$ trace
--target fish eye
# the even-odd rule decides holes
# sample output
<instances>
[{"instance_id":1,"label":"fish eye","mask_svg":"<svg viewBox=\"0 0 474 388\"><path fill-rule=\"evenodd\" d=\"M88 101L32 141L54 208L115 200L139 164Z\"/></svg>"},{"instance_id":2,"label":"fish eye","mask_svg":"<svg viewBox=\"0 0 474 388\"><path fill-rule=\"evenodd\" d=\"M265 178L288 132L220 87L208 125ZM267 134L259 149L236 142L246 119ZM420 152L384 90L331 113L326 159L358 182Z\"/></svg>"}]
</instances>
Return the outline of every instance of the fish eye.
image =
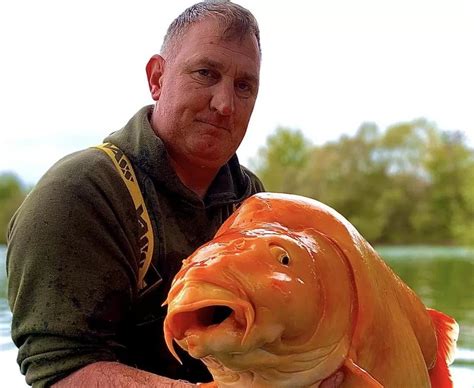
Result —
<instances>
[{"instance_id":1,"label":"fish eye","mask_svg":"<svg viewBox=\"0 0 474 388\"><path fill-rule=\"evenodd\" d=\"M285 254L281 256L280 259L281 264L286 265L284 266L288 266L290 262L290 257L286 254Z\"/></svg>"},{"instance_id":2,"label":"fish eye","mask_svg":"<svg viewBox=\"0 0 474 388\"><path fill-rule=\"evenodd\" d=\"M271 253L272 253L282 265L287 266L289 265L291 260L290 256L286 250L281 247L277 245L271 244L269 248Z\"/></svg>"}]
</instances>

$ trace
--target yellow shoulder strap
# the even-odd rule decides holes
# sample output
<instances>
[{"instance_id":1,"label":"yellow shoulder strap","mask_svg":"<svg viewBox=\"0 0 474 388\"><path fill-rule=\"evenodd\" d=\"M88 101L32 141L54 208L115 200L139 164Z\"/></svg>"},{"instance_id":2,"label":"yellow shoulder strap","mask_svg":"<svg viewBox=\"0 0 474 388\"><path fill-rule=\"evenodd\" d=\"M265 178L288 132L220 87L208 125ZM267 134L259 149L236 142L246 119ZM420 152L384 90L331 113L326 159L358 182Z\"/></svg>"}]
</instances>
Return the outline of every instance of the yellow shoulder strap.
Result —
<instances>
[{"instance_id":1,"label":"yellow shoulder strap","mask_svg":"<svg viewBox=\"0 0 474 388\"><path fill-rule=\"evenodd\" d=\"M94 147L106 152L105 153L110 157L119 173L129 192L134 204L140 228L140 236L139 240L140 248L139 271L138 278L138 287L140 291L146 287L144 278L151 263L154 247L154 239L152 226L146 206L131 163L124 153L117 147L110 143L105 143Z\"/></svg>"}]
</instances>

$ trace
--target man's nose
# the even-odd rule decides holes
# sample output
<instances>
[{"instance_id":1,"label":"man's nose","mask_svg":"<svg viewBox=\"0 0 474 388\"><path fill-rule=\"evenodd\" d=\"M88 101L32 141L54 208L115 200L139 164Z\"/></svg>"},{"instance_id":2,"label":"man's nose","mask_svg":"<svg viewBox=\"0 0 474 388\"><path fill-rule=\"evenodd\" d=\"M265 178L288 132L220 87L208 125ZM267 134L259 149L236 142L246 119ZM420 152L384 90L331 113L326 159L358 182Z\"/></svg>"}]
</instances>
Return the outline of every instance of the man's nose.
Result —
<instances>
[{"instance_id":1,"label":"man's nose","mask_svg":"<svg viewBox=\"0 0 474 388\"><path fill-rule=\"evenodd\" d=\"M235 109L234 101L235 93L233 81L229 80L222 80L219 84L215 85L212 97L210 103L210 107L212 111L216 111L220 114L224 116L228 116L234 113Z\"/></svg>"}]
</instances>

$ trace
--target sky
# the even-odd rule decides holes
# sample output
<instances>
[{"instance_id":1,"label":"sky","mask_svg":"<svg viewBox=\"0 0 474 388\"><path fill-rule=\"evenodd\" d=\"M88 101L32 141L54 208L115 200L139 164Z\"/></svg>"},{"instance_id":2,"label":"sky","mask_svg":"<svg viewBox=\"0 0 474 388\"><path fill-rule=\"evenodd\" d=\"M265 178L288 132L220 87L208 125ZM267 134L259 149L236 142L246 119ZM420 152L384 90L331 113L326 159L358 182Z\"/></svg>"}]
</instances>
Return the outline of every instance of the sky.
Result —
<instances>
[{"instance_id":1,"label":"sky","mask_svg":"<svg viewBox=\"0 0 474 388\"><path fill-rule=\"evenodd\" d=\"M236 0L253 12L260 24L263 56L259 97L246 136L237 153L242 163L247 164L278 126L300 129L309 140L318 145L339 138L342 134L353 135L363 122L373 122L383 129L395 123L424 117L444 130L463 130L470 144L474 146L474 0L294 0L290 1ZM107 134L122 127L142 106L152 103L145 75L145 65L153 54L158 53L167 28L172 19L194 2L182 0L99 0L66 1L62 0L5 0L0 3L0 172L13 171L26 183L34 184L54 162L66 154L100 143Z\"/></svg>"}]
</instances>

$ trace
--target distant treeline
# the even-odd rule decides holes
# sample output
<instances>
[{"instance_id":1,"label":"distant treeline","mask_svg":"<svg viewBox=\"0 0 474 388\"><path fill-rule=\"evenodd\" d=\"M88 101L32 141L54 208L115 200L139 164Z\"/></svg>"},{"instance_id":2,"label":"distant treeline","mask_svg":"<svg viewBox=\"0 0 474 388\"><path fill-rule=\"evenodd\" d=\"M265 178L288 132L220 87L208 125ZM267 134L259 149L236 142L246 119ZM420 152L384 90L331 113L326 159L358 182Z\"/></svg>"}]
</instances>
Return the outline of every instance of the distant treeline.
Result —
<instances>
[{"instance_id":1,"label":"distant treeline","mask_svg":"<svg viewBox=\"0 0 474 388\"><path fill-rule=\"evenodd\" d=\"M250 164L263 181L268 191L292 193L312 197L333 207L355 225L365 238L375 244L443 244L474 245L474 150L470 148L461 132L441 130L423 118L412 122L396 124L383 131L374 124L363 124L354 136L342 136L339 140L315 147L300 131L287 128L278 128ZM11 217L23 200L29 190L13 173L0 174L0 243L5 243L8 223Z\"/></svg>"},{"instance_id":2,"label":"distant treeline","mask_svg":"<svg viewBox=\"0 0 474 388\"><path fill-rule=\"evenodd\" d=\"M292 193L311 197L329 205L346 217L361 233L366 239L375 244L445 244L474 245L474 150L469 147L463 134L458 131L443 131L424 119L396 124L383 131L374 124L368 123L362 125L354 136L342 136L336 141L315 147L303 136L302 131L279 127L267 140L266 146L260 149L258 156L251 162L251 166L263 181L268 191Z\"/></svg>"},{"instance_id":3,"label":"distant treeline","mask_svg":"<svg viewBox=\"0 0 474 388\"><path fill-rule=\"evenodd\" d=\"M7 229L9 221L26 196L29 190L14 173L1 173L0 176L0 244L5 244L6 241Z\"/></svg>"}]
</instances>

